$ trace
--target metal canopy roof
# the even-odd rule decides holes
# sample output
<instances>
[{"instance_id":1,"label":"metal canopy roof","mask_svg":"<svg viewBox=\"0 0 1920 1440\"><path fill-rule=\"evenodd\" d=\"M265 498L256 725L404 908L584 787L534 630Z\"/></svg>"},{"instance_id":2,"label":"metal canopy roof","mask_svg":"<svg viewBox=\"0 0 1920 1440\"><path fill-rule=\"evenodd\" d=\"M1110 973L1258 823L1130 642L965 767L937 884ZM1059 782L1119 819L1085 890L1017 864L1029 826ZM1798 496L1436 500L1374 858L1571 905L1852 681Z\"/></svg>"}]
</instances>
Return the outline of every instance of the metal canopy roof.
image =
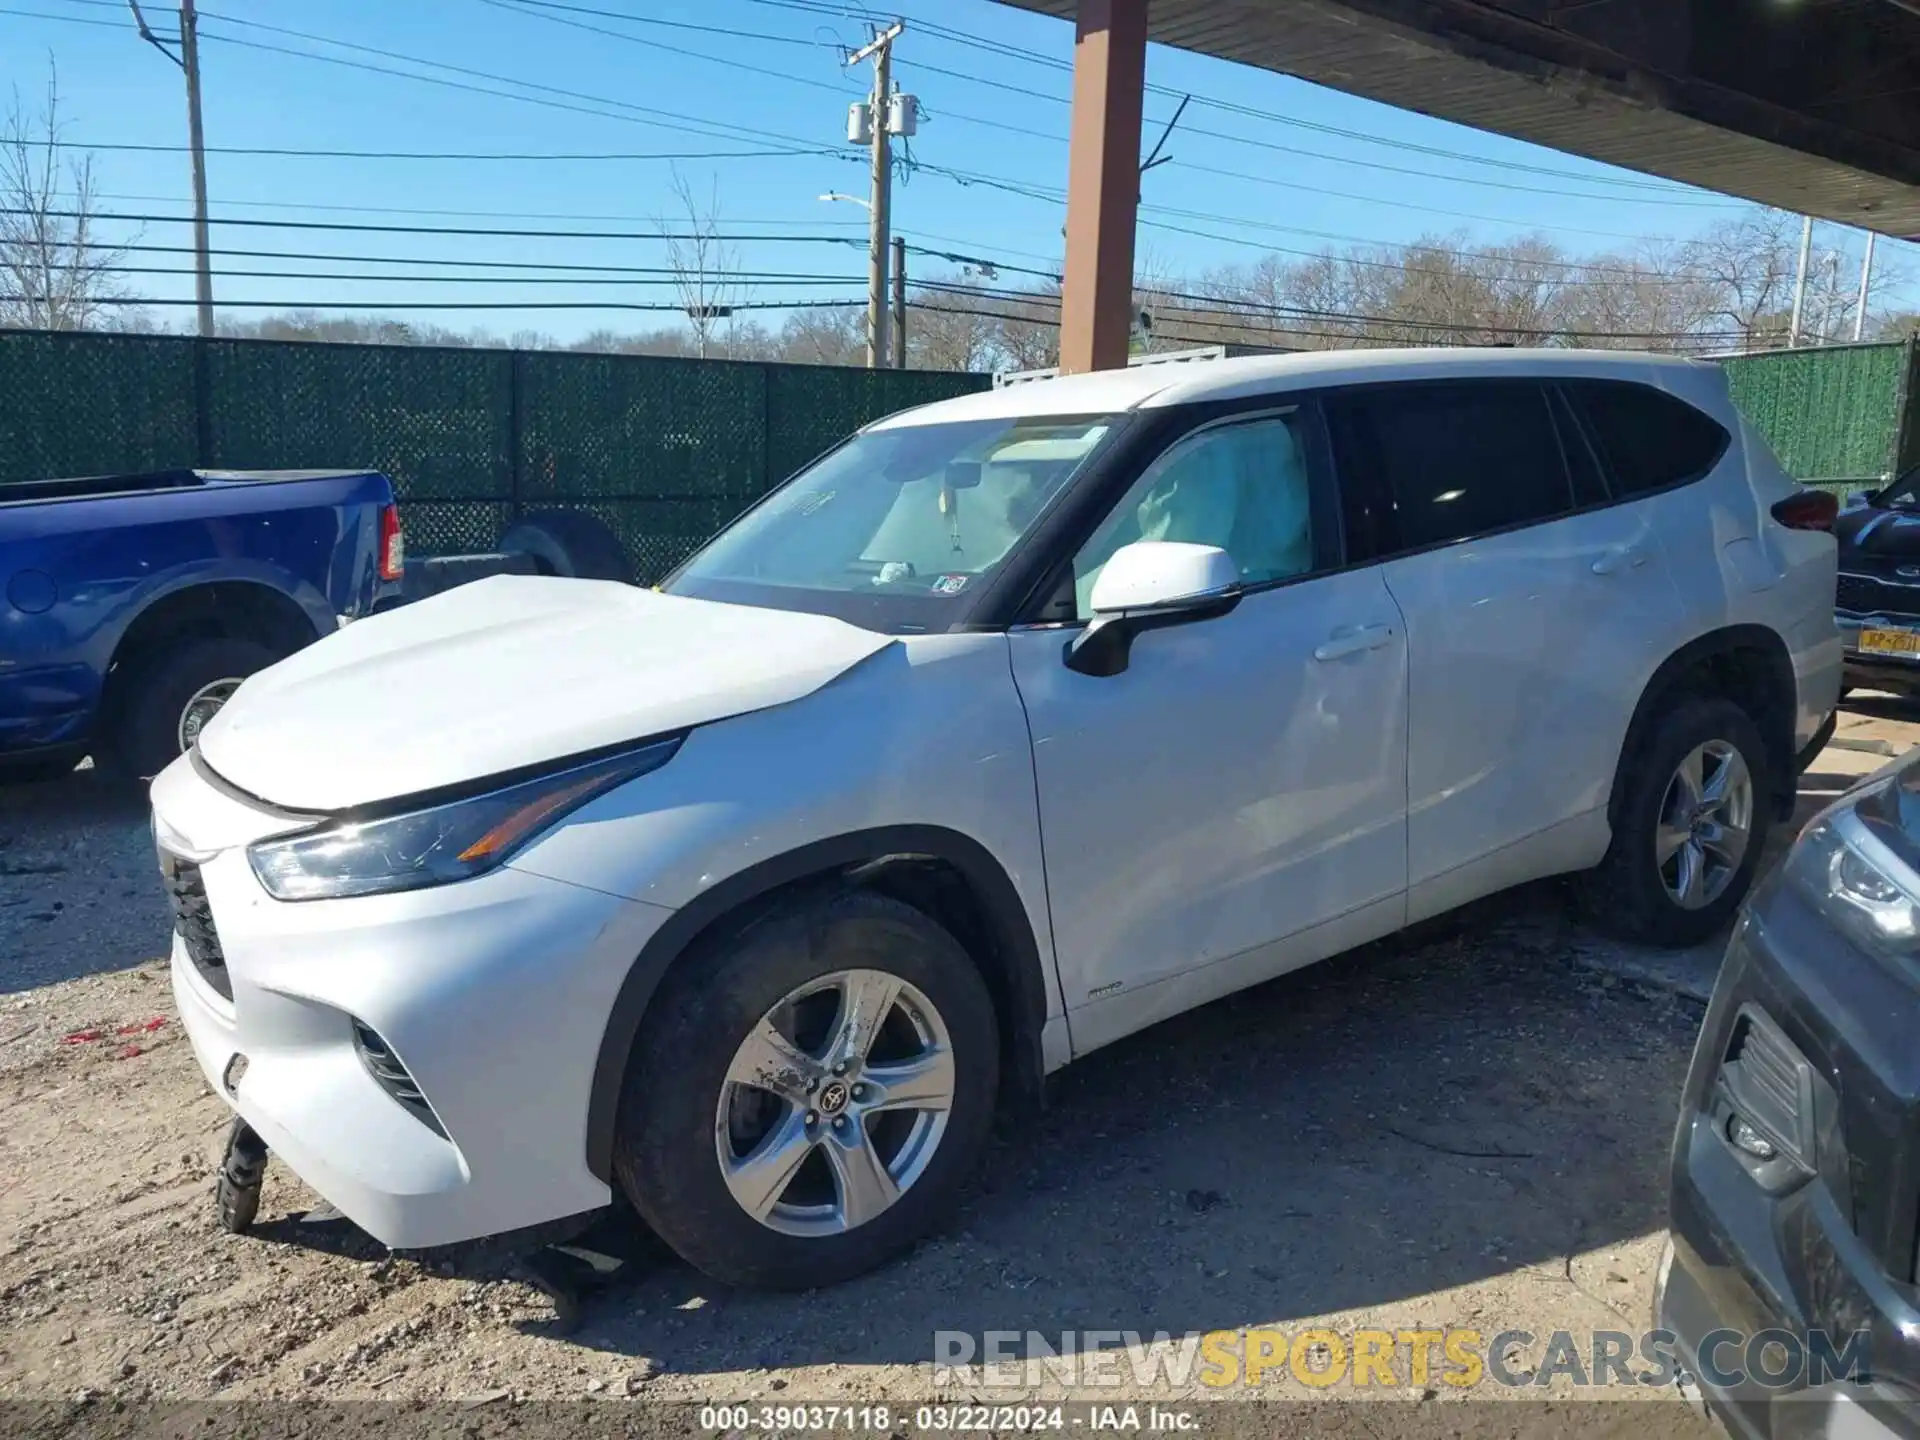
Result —
<instances>
[{"instance_id":1,"label":"metal canopy roof","mask_svg":"<svg viewBox=\"0 0 1920 1440\"><path fill-rule=\"evenodd\" d=\"M1393 105L1754 201L1906 238L1920 237L1920 16L1903 0L1379 0L1149 0L1149 40L1295 76ZM1001 0L1072 21L1076 0Z\"/></svg>"}]
</instances>

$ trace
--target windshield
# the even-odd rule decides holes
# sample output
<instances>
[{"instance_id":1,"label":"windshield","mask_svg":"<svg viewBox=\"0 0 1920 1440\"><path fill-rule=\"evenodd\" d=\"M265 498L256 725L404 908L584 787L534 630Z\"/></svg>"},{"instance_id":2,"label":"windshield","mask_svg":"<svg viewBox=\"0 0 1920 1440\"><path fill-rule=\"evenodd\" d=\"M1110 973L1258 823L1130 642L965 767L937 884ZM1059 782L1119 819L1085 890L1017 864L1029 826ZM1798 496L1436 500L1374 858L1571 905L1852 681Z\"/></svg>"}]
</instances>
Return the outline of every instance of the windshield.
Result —
<instances>
[{"instance_id":1,"label":"windshield","mask_svg":"<svg viewBox=\"0 0 1920 1440\"><path fill-rule=\"evenodd\" d=\"M966 604L1114 427L1112 417L1060 418L1020 417L893 427L862 433L792 479L695 554L663 588L670 593L781 608L821 610L876 629L942 630L961 619Z\"/></svg>"}]
</instances>

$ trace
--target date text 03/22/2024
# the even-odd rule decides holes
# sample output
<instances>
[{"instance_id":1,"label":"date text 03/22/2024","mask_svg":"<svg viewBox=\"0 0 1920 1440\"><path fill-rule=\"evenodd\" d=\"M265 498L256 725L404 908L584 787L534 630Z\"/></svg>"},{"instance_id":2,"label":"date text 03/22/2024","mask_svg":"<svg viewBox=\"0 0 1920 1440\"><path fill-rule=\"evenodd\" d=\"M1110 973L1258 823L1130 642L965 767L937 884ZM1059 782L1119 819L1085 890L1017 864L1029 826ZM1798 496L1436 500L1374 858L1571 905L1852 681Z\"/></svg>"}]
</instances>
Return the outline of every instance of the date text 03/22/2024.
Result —
<instances>
[{"instance_id":1,"label":"date text 03/22/2024","mask_svg":"<svg viewBox=\"0 0 1920 1440\"><path fill-rule=\"evenodd\" d=\"M892 1432L902 1427L925 1433L961 1432L1060 1431L1190 1433L1199 1427L1193 1411L1154 1404L1012 1405L936 1404L897 1409L884 1405L797 1404L793 1405L726 1405L702 1407L699 1427L713 1433Z\"/></svg>"}]
</instances>

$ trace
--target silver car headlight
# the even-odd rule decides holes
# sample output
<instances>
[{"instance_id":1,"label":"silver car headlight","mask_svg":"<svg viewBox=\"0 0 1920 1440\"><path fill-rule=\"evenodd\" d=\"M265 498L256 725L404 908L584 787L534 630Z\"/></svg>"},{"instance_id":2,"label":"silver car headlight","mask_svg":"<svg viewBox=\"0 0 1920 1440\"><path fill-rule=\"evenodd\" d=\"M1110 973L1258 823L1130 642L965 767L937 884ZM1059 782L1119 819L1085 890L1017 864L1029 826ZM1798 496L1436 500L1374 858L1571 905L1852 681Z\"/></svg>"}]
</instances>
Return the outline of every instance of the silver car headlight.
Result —
<instances>
[{"instance_id":1,"label":"silver car headlight","mask_svg":"<svg viewBox=\"0 0 1920 1440\"><path fill-rule=\"evenodd\" d=\"M622 753L571 766L483 793L391 814L331 821L317 829L252 844L247 853L256 877L273 898L289 901L350 897L423 888L470 878L494 869L568 813L617 786L660 767L673 756L683 737L675 737Z\"/></svg>"},{"instance_id":2,"label":"silver car headlight","mask_svg":"<svg viewBox=\"0 0 1920 1440\"><path fill-rule=\"evenodd\" d=\"M1860 947L1880 957L1898 962L1910 974L1920 974L1920 878L1877 836L1851 805L1842 805L1817 818L1797 840L1785 864L1785 877L1830 921Z\"/></svg>"}]
</instances>

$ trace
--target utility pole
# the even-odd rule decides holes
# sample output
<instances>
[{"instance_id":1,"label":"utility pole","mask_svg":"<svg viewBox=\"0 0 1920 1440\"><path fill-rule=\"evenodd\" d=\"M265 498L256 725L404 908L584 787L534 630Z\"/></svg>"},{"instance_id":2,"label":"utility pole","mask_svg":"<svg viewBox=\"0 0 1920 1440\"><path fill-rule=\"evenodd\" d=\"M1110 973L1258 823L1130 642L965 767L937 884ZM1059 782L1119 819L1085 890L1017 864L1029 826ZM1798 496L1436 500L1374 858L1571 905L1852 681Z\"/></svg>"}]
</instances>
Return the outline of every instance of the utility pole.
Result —
<instances>
[{"instance_id":1,"label":"utility pole","mask_svg":"<svg viewBox=\"0 0 1920 1440\"><path fill-rule=\"evenodd\" d=\"M1797 347L1800 335L1808 267L1810 256L1813 220L1810 215L1803 218L1803 226L1792 307L1788 340L1788 348Z\"/></svg>"},{"instance_id":2,"label":"utility pole","mask_svg":"<svg viewBox=\"0 0 1920 1440\"><path fill-rule=\"evenodd\" d=\"M1863 260L1852 337L1855 343L1861 342L1869 300L1871 278L1877 232L1868 230Z\"/></svg>"},{"instance_id":3,"label":"utility pole","mask_svg":"<svg viewBox=\"0 0 1920 1440\"><path fill-rule=\"evenodd\" d=\"M892 241L892 351L894 369L907 369L906 308L906 243L903 236L893 236Z\"/></svg>"},{"instance_id":4,"label":"utility pole","mask_svg":"<svg viewBox=\"0 0 1920 1440\"><path fill-rule=\"evenodd\" d=\"M186 84L194 209L193 231L196 260L196 295L199 335L211 338L214 328L208 209L197 41L197 18L194 0L181 0L180 13L182 64Z\"/></svg>"},{"instance_id":5,"label":"utility pole","mask_svg":"<svg viewBox=\"0 0 1920 1440\"><path fill-rule=\"evenodd\" d=\"M897 21L848 58L849 66L871 58L874 64L874 81L867 107L866 128L871 160L870 188L869 289L867 325L867 368L886 368L888 361L887 309L888 249L890 230L891 150L891 88L890 63L892 42L904 31L904 22Z\"/></svg>"},{"instance_id":6,"label":"utility pole","mask_svg":"<svg viewBox=\"0 0 1920 1440\"><path fill-rule=\"evenodd\" d=\"M205 338L214 335L214 323L207 196L197 40L197 17L194 0L181 0L179 12L179 54L175 54L147 25L137 0L127 0L140 36L183 69L186 85L194 210L193 230L196 271L195 283L199 334Z\"/></svg>"}]
</instances>

